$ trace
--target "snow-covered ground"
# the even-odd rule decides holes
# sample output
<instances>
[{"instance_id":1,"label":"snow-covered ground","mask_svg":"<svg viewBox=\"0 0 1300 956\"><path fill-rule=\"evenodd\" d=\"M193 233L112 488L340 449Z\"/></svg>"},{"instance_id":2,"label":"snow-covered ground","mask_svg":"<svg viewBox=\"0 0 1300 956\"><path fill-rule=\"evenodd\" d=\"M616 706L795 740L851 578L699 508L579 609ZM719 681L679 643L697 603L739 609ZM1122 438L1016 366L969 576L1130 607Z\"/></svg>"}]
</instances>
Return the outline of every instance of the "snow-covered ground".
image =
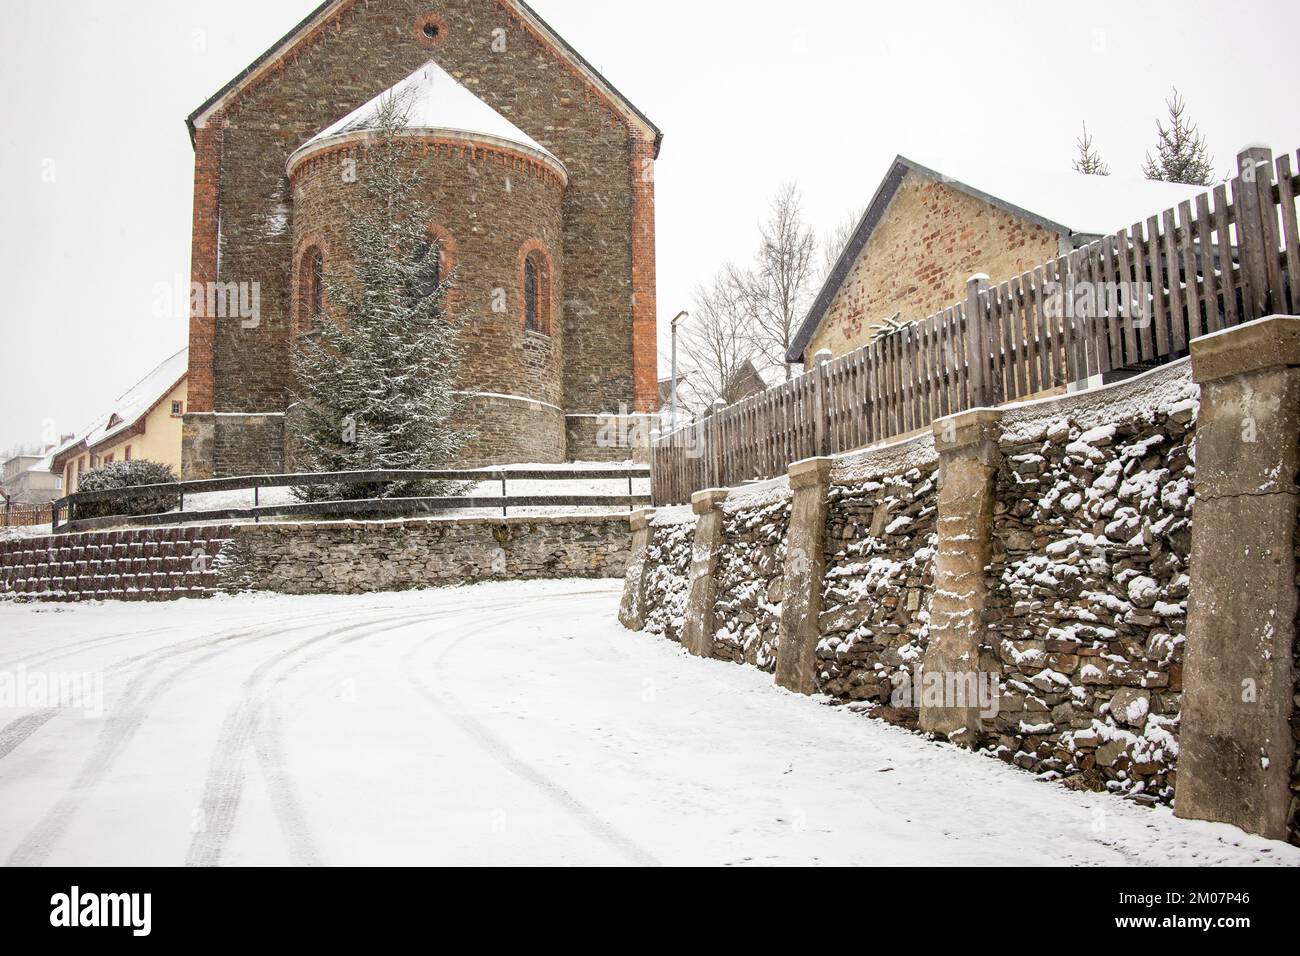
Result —
<instances>
[{"instance_id":1,"label":"snow-covered ground","mask_svg":"<svg viewBox=\"0 0 1300 956\"><path fill-rule=\"evenodd\" d=\"M769 676L750 668L692 659L668 641L623 630L615 621L619 582L502 583L403 595L298 598L257 596L158 605L0 606L0 675L22 675L29 689L58 674L103 676L103 716L90 718L80 710L0 704L0 863L57 865L212 864L930 864L1300 864L1300 849L1254 838L1225 825L1188 822L1105 795L1072 793L992 761L775 688Z\"/></svg>"}]
</instances>

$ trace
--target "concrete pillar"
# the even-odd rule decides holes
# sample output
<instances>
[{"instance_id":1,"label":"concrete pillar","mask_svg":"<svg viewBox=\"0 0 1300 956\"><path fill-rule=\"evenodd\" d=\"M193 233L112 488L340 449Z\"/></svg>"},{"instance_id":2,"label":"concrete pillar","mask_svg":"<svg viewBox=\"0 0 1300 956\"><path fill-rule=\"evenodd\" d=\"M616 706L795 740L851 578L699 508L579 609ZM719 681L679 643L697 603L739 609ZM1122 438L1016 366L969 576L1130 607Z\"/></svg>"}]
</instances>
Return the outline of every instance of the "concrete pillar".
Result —
<instances>
[{"instance_id":1,"label":"concrete pillar","mask_svg":"<svg viewBox=\"0 0 1300 956\"><path fill-rule=\"evenodd\" d=\"M697 517L690 569L690 587L685 613L685 621L681 637L681 644L695 656L711 657L716 624L717 566L722 543L724 517L720 506L728 494L728 489L706 489L692 495L692 508Z\"/></svg>"},{"instance_id":2,"label":"concrete pillar","mask_svg":"<svg viewBox=\"0 0 1300 956\"><path fill-rule=\"evenodd\" d=\"M652 538L651 522L655 513L654 509L644 509L633 514L629 520L633 535L630 556L625 575L625 586L619 612L619 620L627 629L640 631L645 625L645 594L649 568L647 554Z\"/></svg>"},{"instance_id":3,"label":"concrete pillar","mask_svg":"<svg viewBox=\"0 0 1300 956\"><path fill-rule=\"evenodd\" d=\"M804 460L791 465L788 472L793 497L790 520L787 531L783 597L775 677L778 685L794 692L811 695L816 691L816 648L820 638L819 620L822 608L829 483L832 460L824 457Z\"/></svg>"},{"instance_id":4,"label":"concrete pillar","mask_svg":"<svg viewBox=\"0 0 1300 956\"><path fill-rule=\"evenodd\" d=\"M1201 406L1196 428L1196 498L1193 511L1191 579L1175 809L1179 817L1227 822L1268 838L1285 839L1293 804L1289 781L1296 750L1290 725L1296 690L1293 660L1297 603L1295 555L1298 495L1295 480L1300 464L1300 318L1273 316L1193 341L1191 348L1194 380L1201 385Z\"/></svg>"},{"instance_id":5,"label":"concrete pillar","mask_svg":"<svg viewBox=\"0 0 1300 956\"><path fill-rule=\"evenodd\" d=\"M934 584L928 646L923 661L921 679L914 684L920 728L969 747L976 743L981 725L979 695L979 647L983 633L983 617L987 592L985 570L991 559L996 474L1001 457L998 446L1000 412L993 409L975 409L935 421L932 426L940 459L937 525L938 540L934 568Z\"/></svg>"}]
</instances>

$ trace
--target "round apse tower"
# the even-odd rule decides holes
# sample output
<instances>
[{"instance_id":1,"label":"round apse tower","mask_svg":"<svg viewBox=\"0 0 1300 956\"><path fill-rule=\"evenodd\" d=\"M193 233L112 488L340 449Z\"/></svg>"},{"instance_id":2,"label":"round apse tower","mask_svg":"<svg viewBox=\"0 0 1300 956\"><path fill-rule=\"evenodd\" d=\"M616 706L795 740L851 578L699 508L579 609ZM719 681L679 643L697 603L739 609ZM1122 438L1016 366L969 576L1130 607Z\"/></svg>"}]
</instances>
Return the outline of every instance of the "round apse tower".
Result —
<instances>
[{"instance_id":1,"label":"round apse tower","mask_svg":"<svg viewBox=\"0 0 1300 956\"><path fill-rule=\"evenodd\" d=\"M518 462L561 462L566 456L565 416L562 406L563 330L560 322L563 284L562 209L568 173L556 157L432 62L315 137L291 154L287 168L292 192L294 312L294 334L307 333L328 309L321 276L328 270L349 274L348 209L362 200L369 148L375 143L380 103L391 96L404 108L408 122L400 135L411 145L403 161L419 175L422 198L432 213L426 228L439 275L453 277L446 309L462 322L463 360L456 385L465 398L458 426L475 433L456 463L466 468Z\"/></svg>"}]
</instances>

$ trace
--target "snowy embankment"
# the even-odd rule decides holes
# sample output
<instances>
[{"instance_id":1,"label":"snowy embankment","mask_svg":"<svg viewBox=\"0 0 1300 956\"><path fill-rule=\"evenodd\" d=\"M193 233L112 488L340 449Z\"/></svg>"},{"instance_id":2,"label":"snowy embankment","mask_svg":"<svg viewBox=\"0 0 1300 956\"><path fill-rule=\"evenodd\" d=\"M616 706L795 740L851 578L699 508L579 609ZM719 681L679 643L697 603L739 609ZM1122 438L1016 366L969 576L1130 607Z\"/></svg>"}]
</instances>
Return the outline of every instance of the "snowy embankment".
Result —
<instances>
[{"instance_id":1,"label":"snowy embankment","mask_svg":"<svg viewBox=\"0 0 1300 956\"><path fill-rule=\"evenodd\" d=\"M1300 864L1300 849L1251 837L1225 825L1180 821L1170 813L1008 774L1001 764L779 689L758 669L689 658L671 641L625 631L615 623L618 582L503 583L432 592L345 598L240 597L169 605L0 606L0 674L101 676L103 716L27 702L0 708L0 861L16 864L378 864L382 863L757 864Z\"/></svg>"}]
</instances>

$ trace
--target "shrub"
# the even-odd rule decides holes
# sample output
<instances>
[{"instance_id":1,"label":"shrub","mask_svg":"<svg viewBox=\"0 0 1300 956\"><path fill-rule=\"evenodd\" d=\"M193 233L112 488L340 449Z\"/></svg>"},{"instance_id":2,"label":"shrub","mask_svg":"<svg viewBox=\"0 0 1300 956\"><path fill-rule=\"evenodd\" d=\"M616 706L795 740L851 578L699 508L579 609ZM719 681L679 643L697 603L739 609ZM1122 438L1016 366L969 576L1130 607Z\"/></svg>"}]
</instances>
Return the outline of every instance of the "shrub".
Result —
<instances>
[{"instance_id":1,"label":"shrub","mask_svg":"<svg viewBox=\"0 0 1300 956\"><path fill-rule=\"evenodd\" d=\"M143 460L112 462L82 474L77 489L85 492L124 489L141 486L176 482L176 478L169 465ZM178 507L178 496L175 492L147 491L103 501L81 502L76 504L74 517L80 519L121 515L133 516L163 513Z\"/></svg>"}]
</instances>

